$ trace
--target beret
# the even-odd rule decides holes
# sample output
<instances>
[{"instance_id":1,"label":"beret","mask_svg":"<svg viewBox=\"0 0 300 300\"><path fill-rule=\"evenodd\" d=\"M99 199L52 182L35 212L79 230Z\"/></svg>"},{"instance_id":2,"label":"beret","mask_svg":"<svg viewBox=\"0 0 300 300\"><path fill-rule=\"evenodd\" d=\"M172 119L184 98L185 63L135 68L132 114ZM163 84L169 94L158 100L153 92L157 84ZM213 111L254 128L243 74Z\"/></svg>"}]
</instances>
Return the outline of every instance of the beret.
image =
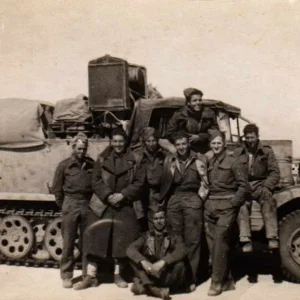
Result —
<instances>
[{"instance_id":1,"label":"beret","mask_svg":"<svg viewBox=\"0 0 300 300\"><path fill-rule=\"evenodd\" d=\"M82 143L88 144L88 137L83 132L79 132L72 140L72 144L75 145L78 141L82 141L80 142Z\"/></svg>"}]
</instances>

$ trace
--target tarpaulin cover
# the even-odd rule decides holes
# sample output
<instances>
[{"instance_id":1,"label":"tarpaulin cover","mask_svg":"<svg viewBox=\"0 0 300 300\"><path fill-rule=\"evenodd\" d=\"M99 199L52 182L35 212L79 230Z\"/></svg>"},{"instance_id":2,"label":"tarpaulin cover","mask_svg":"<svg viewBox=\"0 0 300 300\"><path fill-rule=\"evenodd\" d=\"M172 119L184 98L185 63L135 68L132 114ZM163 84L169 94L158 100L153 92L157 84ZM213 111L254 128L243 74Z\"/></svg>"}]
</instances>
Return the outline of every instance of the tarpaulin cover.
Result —
<instances>
[{"instance_id":1,"label":"tarpaulin cover","mask_svg":"<svg viewBox=\"0 0 300 300\"><path fill-rule=\"evenodd\" d=\"M84 100L86 98L84 95L80 95L75 98L72 98L60 100L56 102L55 109L53 117L54 121L65 121L84 122L90 115L88 108Z\"/></svg>"},{"instance_id":2,"label":"tarpaulin cover","mask_svg":"<svg viewBox=\"0 0 300 300\"><path fill-rule=\"evenodd\" d=\"M9 98L7 99L0 99L0 148L23 148L41 145L44 143L44 135L40 121L40 117L44 110L38 101L18 98Z\"/></svg>"}]
</instances>

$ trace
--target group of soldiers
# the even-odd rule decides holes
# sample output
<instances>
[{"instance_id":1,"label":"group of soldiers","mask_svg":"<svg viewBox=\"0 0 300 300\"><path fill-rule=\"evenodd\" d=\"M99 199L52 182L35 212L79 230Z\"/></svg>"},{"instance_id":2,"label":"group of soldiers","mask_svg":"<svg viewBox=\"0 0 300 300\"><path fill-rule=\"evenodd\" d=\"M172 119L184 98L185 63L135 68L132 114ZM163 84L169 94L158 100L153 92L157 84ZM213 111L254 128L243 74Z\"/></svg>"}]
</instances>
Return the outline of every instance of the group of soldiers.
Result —
<instances>
[{"instance_id":1,"label":"group of soldiers","mask_svg":"<svg viewBox=\"0 0 300 300\"><path fill-rule=\"evenodd\" d=\"M243 251L252 252L250 221L251 200L260 202L265 223L266 234L269 249L278 249L278 231L276 205L273 194L280 177L278 165L271 147L262 145L259 140L259 128L253 124L246 125L244 129L244 141L231 153L226 148L225 132L219 131L214 111L202 104L203 92L194 88L189 88L183 91L186 98L186 105L177 111L169 121L167 133L168 140L174 145L177 152L171 153L163 149L160 136L154 128L148 127L143 129L140 136L142 148L135 152L130 149L126 133L118 128L112 132L109 147L99 155L96 162L87 156L88 138L80 132L73 140L73 153L71 157L61 162L56 169L52 187L58 205L62 211L62 224L63 250L61 264L61 277L65 288L83 289L98 285L99 273L109 258L114 261L114 282L119 287L125 288L129 285L124 278L124 271L129 264L134 273L131 290L135 295L146 294L168 300L170 293L184 291L193 292L196 288L200 257L204 231L209 250L212 273L208 295L215 296L236 287L230 271L230 249L234 226L238 224L240 241ZM73 285L74 256L73 252L78 229L80 228L80 239L83 267L83 280Z\"/></svg>"}]
</instances>

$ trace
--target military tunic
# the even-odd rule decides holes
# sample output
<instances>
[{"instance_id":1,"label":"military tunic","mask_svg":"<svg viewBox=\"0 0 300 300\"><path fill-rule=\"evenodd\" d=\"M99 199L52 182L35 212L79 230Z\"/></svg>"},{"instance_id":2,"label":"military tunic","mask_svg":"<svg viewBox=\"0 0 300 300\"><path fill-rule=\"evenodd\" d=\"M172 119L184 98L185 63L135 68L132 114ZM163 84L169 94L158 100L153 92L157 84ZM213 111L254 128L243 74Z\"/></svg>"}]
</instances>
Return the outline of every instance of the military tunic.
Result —
<instances>
[{"instance_id":1,"label":"military tunic","mask_svg":"<svg viewBox=\"0 0 300 300\"><path fill-rule=\"evenodd\" d=\"M208 199L205 203L204 208L204 213L206 237L212 260L212 281L220 284L224 283L228 280L229 272L230 237L231 237L233 225L236 220L239 208L245 201L245 197L248 186L246 168L244 164L239 161L231 154L225 150L220 156L210 158L208 163L208 176L210 193Z\"/></svg>"},{"instance_id":2,"label":"military tunic","mask_svg":"<svg viewBox=\"0 0 300 300\"><path fill-rule=\"evenodd\" d=\"M89 202L93 192L92 187L92 173L94 162L91 158L87 157L81 162L73 155L71 157L61 162L58 166L55 173L51 190L55 196L57 204L62 210L62 226L63 248L61 264L61 278L64 279L72 278L75 263L73 254L77 233L79 228L82 235L82 220L88 207Z\"/></svg>"}]
</instances>

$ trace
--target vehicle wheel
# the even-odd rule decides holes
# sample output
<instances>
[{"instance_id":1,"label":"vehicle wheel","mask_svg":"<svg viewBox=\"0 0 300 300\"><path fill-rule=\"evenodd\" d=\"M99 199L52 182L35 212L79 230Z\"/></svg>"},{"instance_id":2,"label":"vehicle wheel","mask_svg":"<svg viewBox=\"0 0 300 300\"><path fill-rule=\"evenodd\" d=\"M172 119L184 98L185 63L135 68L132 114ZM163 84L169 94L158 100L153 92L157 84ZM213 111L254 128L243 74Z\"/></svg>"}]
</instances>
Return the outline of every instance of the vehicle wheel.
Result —
<instances>
[{"instance_id":1,"label":"vehicle wheel","mask_svg":"<svg viewBox=\"0 0 300 300\"><path fill-rule=\"evenodd\" d=\"M0 223L0 251L7 257L13 259L19 259L24 257L28 255L31 250L34 243L34 234L32 228L30 224L24 217L18 216L7 216L2 219Z\"/></svg>"},{"instance_id":2,"label":"vehicle wheel","mask_svg":"<svg viewBox=\"0 0 300 300\"><path fill-rule=\"evenodd\" d=\"M47 220L34 220L32 223L32 227L35 234L35 243L32 250L32 257L37 260L46 260L50 259L50 255L46 248L44 243L45 231L47 224Z\"/></svg>"},{"instance_id":3,"label":"vehicle wheel","mask_svg":"<svg viewBox=\"0 0 300 300\"><path fill-rule=\"evenodd\" d=\"M280 222L280 252L282 264L283 273L286 278L291 281L300 283L300 210L296 210L283 218Z\"/></svg>"},{"instance_id":4,"label":"vehicle wheel","mask_svg":"<svg viewBox=\"0 0 300 300\"><path fill-rule=\"evenodd\" d=\"M63 241L61 231L62 219L60 218L56 218L50 222L46 228L45 233L44 242L45 246L51 257L55 260L60 262L62 257ZM76 259L79 257L80 253L78 249L78 237L75 242L74 257Z\"/></svg>"}]
</instances>

